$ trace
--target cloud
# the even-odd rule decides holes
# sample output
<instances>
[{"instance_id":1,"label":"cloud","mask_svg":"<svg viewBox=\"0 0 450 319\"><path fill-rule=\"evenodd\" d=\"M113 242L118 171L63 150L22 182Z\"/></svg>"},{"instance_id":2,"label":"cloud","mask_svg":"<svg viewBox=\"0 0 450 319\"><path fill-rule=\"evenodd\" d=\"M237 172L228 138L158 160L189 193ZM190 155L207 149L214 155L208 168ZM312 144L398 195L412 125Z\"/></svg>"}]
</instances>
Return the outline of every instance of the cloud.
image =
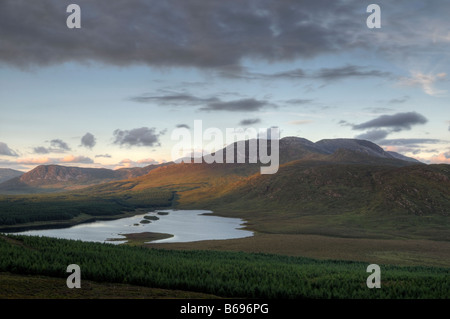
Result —
<instances>
[{"instance_id":1,"label":"cloud","mask_svg":"<svg viewBox=\"0 0 450 319\"><path fill-rule=\"evenodd\" d=\"M314 101L311 99L291 99L284 102L286 103L295 105L299 105L308 104Z\"/></svg>"},{"instance_id":2,"label":"cloud","mask_svg":"<svg viewBox=\"0 0 450 319\"><path fill-rule=\"evenodd\" d=\"M207 103L216 102L220 100L217 98L203 98L189 94L183 93L171 93L173 94L161 95L156 95L146 94L138 96L132 97L129 100L136 102L143 103L147 103L154 102L161 105L197 105Z\"/></svg>"},{"instance_id":3,"label":"cloud","mask_svg":"<svg viewBox=\"0 0 450 319\"><path fill-rule=\"evenodd\" d=\"M244 119L240 121L238 125L243 126L247 126L260 123L261 121L260 119L256 118L252 119Z\"/></svg>"},{"instance_id":4,"label":"cloud","mask_svg":"<svg viewBox=\"0 0 450 319\"><path fill-rule=\"evenodd\" d=\"M70 149L70 147L65 142L60 139L54 139L50 141L51 148L52 147L53 147L58 150L65 151L69 151Z\"/></svg>"},{"instance_id":5,"label":"cloud","mask_svg":"<svg viewBox=\"0 0 450 319\"><path fill-rule=\"evenodd\" d=\"M237 100L227 101L222 100L216 97L206 97L206 98L184 93L173 93L166 95L148 95L129 98L133 101L143 103L154 102L160 105L183 106L200 106L199 111L227 111L236 112L243 111L247 112L258 111L266 106L274 107L275 105L264 100L259 100L252 98L245 98Z\"/></svg>"},{"instance_id":6,"label":"cloud","mask_svg":"<svg viewBox=\"0 0 450 319\"><path fill-rule=\"evenodd\" d=\"M39 158L28 158L18 159L17 162L18 164L31 165L36 165L53 164L55 163L55 159L51 159L47 157L43 157Z\"/></svg>"},{"instance_id":7,"label":"cloud","mask_svg":"<svg viewBox=\"0 0 450 319\"><path fill-rule=\"evenodd\" d=\"M159 164L159 162L154 159L150 158L146 158L148 159L143 159L136 161L134 161L130 159L124 159L118 163L115 169L125 168L138 167L143 167L145 166Z\"/></svg>"},{"instance_id":8,"label":"cloud","mask_svg":"<svg viewBox=\"0 0 450 319\"><path fill-rule=\"evenodd\" d=\"M90 164L94 163L94 161L88 157L82 156L81 156L70 155L62 158L51 158L47 157L35 158L25 158L19 159L16 161L18 164L29 165L37 165L60 164L74 163L81 164Z\"/></svg>"},{"instance_id":9,"label":"cloud","mask_svg":"<svg viewBox=\"0 0 450 319\"><path fill-rule=\"evenodd\" d=\"M34 149L34 153L39 154L46 154L50 153L50 152L49 148L44 148L46 147L38 146L40 147L35 147Z\"/></svg>"},{"instance_id":10,"label":"cloud","mask_svg":"<svg viewBox=\"0 0 450 319\"><path fill-rule=\"evenodd\" d=\"M339 125L343 127L348 126L353 126L355 125L345 120L340 120L338 123Z\"/></svg>"},{"instance_id":11,"label":"cloud","mask_svg":"<svg viewBox=\"0 0 450 319\"><path fill-rule=\"evenodd\" d=\"M118 129L113 132L115 137L114 144L130 146L159 146L161 145L159 141L160 136L166 132L162 131L157 133L155 128L141 127L143 128L138 128L130 130L122 130Z\"/></svg>"},{"instance_id":12,"label":"cloud","mask_svg":"<svg viewBox=\"0 0 450 319\"><path fill-rule=\"evenodd\" d=\"M148 165L153 164L158 164L159 162L154 159L150 158L146 158L148 159L142 159L137 161L138 164L144 164Z\"/></svg>"},{"instance_id":13,"label":"cloud","mask_svg":"<svg viewBox=\"0 0 450 319\"><path fill-rule=\"evenodd\" d=\"M399 84L403 86L414 87L420 87L427 94L433 96L438 96L443 94L447 92L446 90L440 90L435 88L435 83L442 82L446 80L447 74L445 73L431 74L425 74L421 72L415 72L411 72L411 77L404 77L400 79Z\"/></svg>"},{"instance_id":14,"label":"cloud","mask_svg":"<svg viewBox=\"0 0 450 319\"><path fill-rule=\"evenodd\" d=\"M100 155L95 155L95 158L109 158L113 157L109 154L98 154Z\"/></svg>"},{"instance_id":15,"label":"cloud","mask_svg":"<svg viewBox=\"0 0 450 319\"><path fill-rule=\"evenodd\" d=\"M251 98L248 99L243 99L232 101L224 101L208 103L209 104L199 109L202 111L221 111L242 112L252 112L259 111L263 108L267 106L275 106L267 101L258 100Z\"/></svg>"},{"instance_id":16,"label":"cloud","mask_svg":"<svg viewBox=\"0 0 450 319\"><path fill-rule=\"evenodd\" d=\"M369 140L369 141L376 142L384 139L388 136L389 132L385 130L372 130L365 133L355 136L356 139Z\"/></svg>"},{"instance_id":17,"label":"cloud","mask_svg":"<svg viewBox=\"0 0 450 319\"><path fill-rule=\"evenodd\" d=\"M327 81L334 81L343 79L354 78L369 78L374 77L387 78L392 76L390 72L385 72L377 70L367 70L367 68L362 66L350 65L346 65L346 66L334 68L323 68L318 71L311 76L315 78Z\"/></svg>"},{"instance_id":18,"label":"cloud","mask_svg":"<svg viewBox=\"0 0 450 319\"><path fill-rule=\"evenodd\" d=\"M49 142L50 143L50 147L46 147L42 146L34 147L33 151L37 154L59 153L63 153L71 150L67 143L66 143L60 139L54 139Z\"/></svg>"},{"instance_id":19,"label":"cloud","mask_svg":"<svg viewBox=\"0 0 450 319\"><path fill-rule=\"evenodd\" d=\"M388 135L394 132L398 132L411 129L413 125L424 124L429 121L422 115L415 112L408 112L406 113L399 113L392 115L382 115L374 119L357 125L353 124L351 125L353 130L363 130L370 129L366 132L355 136L355 138L367 140L381 144L379 145L400 146L408 145L411 147L419 147L415 144L432 143L436 143L440 141L435 139L418 139L414 138L406 139L386 139ZM348 123L344 121L340 121L344 123Z\"/></svg>"},{"instance_id":20,"label":"cloud","mask_svg":"<svg viewBox=\"0 0 450 319\"><path fill-rule=\"evenodd\" d=\"M378 142L383 140L391 133L385 130L372 130L365 133L355 136L355 138L359 139L368 140L374 142Z\"/></svg>"},{"instance_id":21,"label":"cloud","mask_svg":"<svg viewBox=\"0 0 450 319\"><path fill-rule=\"evenodd\" d=\"M442 140L438 139L413 138L401 138L397 139L385 139L378 142L382 145L400 146L404 146L406 145L412 147L418 147L418 145L423 144L437 144L442 142Z\"/></svg>"},{"instance_id":22,"label":"cloud","mask_svg":"<svg viewBox=\"0 0 450 319\"><path fill-rule=\"evenodd\" d=\"M183 128L190 129L190 126L186 124L179 124L175 126L177 127L175 128Z\"/></svg>"},{"instance_id":23,"label":"cloud","mask_svg":"<svg viewBox=\"0 0 450 319\"><path fill-rule=\"evenodd\" d=\"M243 1L203 0L180 1L132 0L118 2L112 6L110 0L78 0L77 4L82 8L82 28L75 31L65 27L66 7L70 2L55 0L28 1L2 0L0 14L0 36L2 43L0 62L21 68L59 64L69 62L98 63L121 66L144 65L163 67L181 67L220 68L226 66L240 67L244 61L255 60L259 62L291 62L297 59L356 52L367 55L377 53L390 58L417 58L421 62L428 52L448 52L449 37L447 33L449 9L442 5L441 1L421 1L419 6L411 6L411 1L403 0L386 2L382 20L389 22L389 32L374 32L365 28L366 4L358 0L335 1L321 0L294 1L290 0ZM407 10L408 18L404 18Z\"/></svg>"},{"instance_id":24,"label":"cloud","mask_svg":"<svg viewBox=\"0 0 450 319\"><path fill-rule=\"evenodd\" d=\"M10 156L15 157L19 155L16 152L9 148L7 144L2 142L0 142L0 155Z\"/></svg>"},{"instance_id":25,"label":"cloud","mask_svg":"<svg viewBox=\"0 0 450 319\"><path fill-rule=\"evenodd\" d=\"M33 65L48 65L75 61L80 62L100 62L119 66L130 65L173 66L209 68L240 64L244 59L254 59L266 61L291 61L296 58L310 58L318 55L367 47L371 42L367 41L363 32L348 35L349 31L361 29L361 7L358 1L332 1L320 0L299 2L284 0L252 1L223 1L219 0L197 1L130 0L112 5L109 0L78 0L77 4L82 8L82 27L75 32L65 27L67 1L43 0L36 2L19 2L15 0L2 0L2 9L0 13L0 27L3 48L0 52L0 61L21 67Z\"/></svg>"},{"instance_id":26,"label":"cloud","mask_svg":"<svg viewBox=\"0 0 450 319\"><path fill-rule=\"evenodd\" d=\"M437 155L434 155L430 157L426 158L417 158L424 162L431 164L440 164L444 163L446 164L450 164L450 156L449 152L445 152L447 153L441 153Z\"/></svg>"},{"instance_id":27,"label":"cloud","mask_svg":"<svg viewBox=\"0 0 450 319\"><path fill-rule=\"evenodd\" d=\"M87 133L82 137L81 141L81 145L88 148L92 149L95 145L96 143L96 139L93 134L89 133Z\"/></svg>"},{"instance_id":28,"label":"cloud","mask_svg":"<svg viewBox=\"0 0 450 319\"><path fill-rule=\"evenodd\" d=\"M358 130L382 128L389 128L394 131L400 131L405 129L407 130L411 129L411 126L418 124L424 124L429 121L422 115L415 112L408 112L406 113L399 113L392 115L383 115L375 119L357 125L353 125L353 130Z\"/></svg>"},{"instance_id":29,"label":"cloud","mask_svg":"<svg viewBox=\"0 0 450 319\"><path fill-rule=\"evenodd\" d=\"M80 163L87 164L94 163L94 161L88 157L82 156L78 156L70 155L58 160L61 162L59 163Z\"/></svg>"},{"instance_id":30,"label":"cloud","mask_svg":"<svg viewBox=\"0 0 450 319\"><path fill-rule=\"evenodd\" d=\"M370 69L366 66L362 66L349 64L344 66L332 68L323 68L316 70L305 70L300 68L269 74L250 72L244 68L219 69L216 73L220 76L228 78L260 80L271 80L275 79L290 80L319 80L329 82L348 79L383 78L392 78L393 76L390 72L382 71L374 69Z\"/></svg>"}]
</instances>

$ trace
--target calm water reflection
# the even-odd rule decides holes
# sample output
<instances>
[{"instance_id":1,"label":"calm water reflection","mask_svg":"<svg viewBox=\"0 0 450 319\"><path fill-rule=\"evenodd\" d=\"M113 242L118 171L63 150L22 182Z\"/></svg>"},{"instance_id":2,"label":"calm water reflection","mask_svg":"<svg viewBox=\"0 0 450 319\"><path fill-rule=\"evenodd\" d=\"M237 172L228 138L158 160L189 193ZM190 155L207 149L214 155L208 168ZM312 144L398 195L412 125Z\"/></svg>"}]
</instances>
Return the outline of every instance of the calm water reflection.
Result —
<instances>
[{"instance_id":1,"label":"calm water reflection","mask_svg":"<svg viewBox=\"0 0 450 319\"><path fill-rule=\"evenodd\" d=\"M157 213L157 211L122 219L107 221L100 221L78 225L68 228L41 230L34 230L16 233L21 234L37 236L44 236L68 239L119 244L127 241L110 241L107 239L121 239L125 237L120 234L150 232L166 233L174 235L173 237L155 241L152 243L175 242L187 242L205 240L211 240L240 238L253 236L253 232L240 229L243 225L244 221L237 218L227 218L215 216L210 216L211 211L199 210L161 210L168 213L163 215ZM144 216L157 216L159 219L146 224L140 223L144 218Z\"/></svg>"}]
</instances>

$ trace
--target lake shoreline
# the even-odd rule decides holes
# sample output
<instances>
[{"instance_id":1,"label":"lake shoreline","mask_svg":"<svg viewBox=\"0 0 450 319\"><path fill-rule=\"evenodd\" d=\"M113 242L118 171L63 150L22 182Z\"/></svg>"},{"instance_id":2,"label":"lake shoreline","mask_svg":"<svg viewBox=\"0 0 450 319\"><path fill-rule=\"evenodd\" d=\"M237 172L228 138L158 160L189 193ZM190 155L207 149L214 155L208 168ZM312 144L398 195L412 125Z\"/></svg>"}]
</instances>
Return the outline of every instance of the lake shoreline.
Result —
<instances>
[{"instance_id":1,"label":"lake shoreline","mask_svg":"<svg viewBox=\"0 0 450 319\"><path fill-rule=\"evenodd\" d=\"M8 232L17 235L41 236L95 242L110 243L119 245L130 241L135 245L156 242L160 243L167 242L189 242L207 240L222 240L254 236L254 232L242 229L246 221L240 218L235 218L214 216L210 210L197 210L165 209L141 209L121 215L120 218L104 218L88 219L75 223L70 223L66 228L63 223L49 227L45 224L40 227L16 232Z\"/></svg>"},{"instance_id":2,"label":"lake shoreline","mask_svg":"<svg viewBox=\"0 0 450 319\"><path fill-rule=\"evenodd\" d=\"M70 220L65 221L39 222L35 222L27 224L4 226L0 226L0 233L11 233L27 231L38 230L60 229L67 228L87 223L91 223L99 221L105 221L116 220L124 218L133 217L137 215L145 214L151 211L155 211L154 207L148 209L142 208L137 209L134 211L129 211L114 215L102 216L95 216L83 214L74 218Z\"/></svg>"}]
</instances>

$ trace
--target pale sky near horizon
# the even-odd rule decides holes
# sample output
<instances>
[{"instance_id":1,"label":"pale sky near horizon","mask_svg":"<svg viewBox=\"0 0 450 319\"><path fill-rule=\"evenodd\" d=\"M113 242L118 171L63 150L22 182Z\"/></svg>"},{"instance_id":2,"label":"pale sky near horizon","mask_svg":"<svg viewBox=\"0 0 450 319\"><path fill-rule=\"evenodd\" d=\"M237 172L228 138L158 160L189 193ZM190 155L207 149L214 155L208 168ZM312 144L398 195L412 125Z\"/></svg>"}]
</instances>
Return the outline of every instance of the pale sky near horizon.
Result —
<instances>
[{"instance_id":1,"label":"pale sky near horizon","mask_svg":"<svg viewBox=\"0 0 450 319\"><path fill-rule=\"evenodd\" d=\"M195 120L203 120L203 128L216 127L225 132L225 128L250 127L259 129L278 127L282 136L298 136L313 141L329 138L357 138L370 140L387 150L392 150L428 163L450 163L450 21L450 2L435 0L362 1L358 0L314 1L273 0L257 1L240 0L96 1L79 0L63 1L51 0L29 1L1 0L0 8L0 167L27 171L41 164L54 164L112 168L140 166L171 160L171 150L176 141L171 140L171 133L178 126L188 127L193 132ZM68 29L66 6L75 2L81 7L81 29ZM366 8L371 3L378 3L381 9L381 29L368 29Z\"/></svg>"}]
</instances>

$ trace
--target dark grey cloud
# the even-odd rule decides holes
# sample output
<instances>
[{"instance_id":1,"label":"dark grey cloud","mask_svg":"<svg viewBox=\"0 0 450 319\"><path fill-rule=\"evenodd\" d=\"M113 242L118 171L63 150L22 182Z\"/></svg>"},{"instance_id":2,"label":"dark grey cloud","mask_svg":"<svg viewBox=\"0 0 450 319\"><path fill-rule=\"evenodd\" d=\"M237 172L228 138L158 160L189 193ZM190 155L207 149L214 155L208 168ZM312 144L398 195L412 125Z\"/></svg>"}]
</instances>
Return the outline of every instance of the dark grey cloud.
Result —
<instances>
[{"instance_id":1,"label":"dark grey cloud","mask_svg":"<svg viewBox=\"0 0 450 319\"><path fill-rule=\"evenodd\" d=\"M38 146L40 147L35 147L34 149L34 153L39 154L46 154L50 153L50 149L42 146Z\"/></svg>"},{"instance_id":2,"label":"dark grey cloud","mask_svg":"<svg viewBox=\"0 0 450 319\"><path fill-rule=\"evenodd\" d=\"M365 67L353 65L346 65L346 66L334 68L323 68L311 75L311 77L327 81L334 81L343 79L356 78L367 78L376 77L385 78L393 76L390 72L388 72L377 70L369 70Z\"/></svg>"},{"instance_id":3,"label":"dark grey cloud","mask_svg":"<svg viewBox=\"0 0 450 319\"><path fill-rule=\"evenodd\" d=\"M130 100L136 102L143 103L147 103L154 102L160 105L195 105L216 102L220 100L217 98L203 98L189 94L183 93L170 93L172 94L160 95L155 95L147 94L139 96L131 97Z\"/></svg>"},{"instance_id":4,"label":"dark grey cloud","mask_svg":"<svg viewBox=\"0 0 450 319\"><path fill-rule=\"evenodd\" d=\"M413 125L420 124L425 124L428 120L422 115L415 112L409 112L405 113L399 113L392 115L383 115L370 121L359 124L353 126L353 129L358 130L371 129L384 128L388 128L394 131L409 130Z\"/></svg>"},{"instance_id":5,"label":"dark grey cloud","mask_svg":"<svg viewBox=\"0 0 450 319\"><path fill-rule=\"evenodd\" d=\"M209 103L205 106L200 108L201 111L221 111L242 112L252 112L259 111L263 108L267 106L275 106L267 101L254 99L252 98L247 99L243 99L231 101L221 101Z\"/></svg>"},{"instance_id":6,"label":"dark grey cloud","mask_svg":"<svg viewBox=\"0 0 450 319\"><path fill-rule=\"evenodd\" d=\"M179 124L175 126L177 127L175 128L183 128L190 129L190 126L186 124Z\"/></svg>"},{"instance_id":7,"label":"dark grey cloud","mask_svg":"<svg viewBox=\"0 0 450 319\"><path fill-rule=\"evenodd\" d=\"M0 14L0 61L23 68L32 65L46 65L76 61L89 63L93 61L121 66L141 64L159 66L180 66L212 68L234 65L240 66L242 61L250 59L269 62L284 61L289 62L297 58L310 58L325 54L335 54L357 50L400 57L418 55L428 52L448 52L448 18L450 9L439 0L421 1L419 5L411 5L411 0L383 1L383 20L389 22L389 39L365 27L367 3L356 0L302 0L266 0L262 1L216 0L132 0L116 2L112 6L110 0L76 0L82 11L82 29L69 30L65 25L66 9L71 0L48 0L32 1L2 0Z\"/></svg>"},{"instance_id":8,"label":"dark grey cloud","mask_svg":"<svg viewBox=\"0 0 450 319\"><path fill-rule=\"evenodd\" d=\"M122 130L118 129L113 132L115 138L114 143L123 146L161 146L159 139L161 135L165 134L165 131L157 132L155 128L141 127L143 128L138 128L130 130Z\"/></svg>"},{"instance_id":9,"label":"dark grey cloud","mask_svg":"<svg viewBox=\"0 0 450 319\"><path fill-rule=\"evenodd\" d=\"M243 126L247 126L259 123L261 122L261 120L257 118L253 118L255 119L244 119L239 122L239 125Z\"/></svg>"},{"instance_id":10,"label":"dark grey cloud","mask_svg":"<svg viewBox=\"0 0 450 319\"><path fill-rule=\"evenodd\" d=\"M18 154L10 148L8 146L6 143L0 142L0 155L11 156L15 157L19 155Z\"/></svg>"},{"instance_id":11,"label":"dark grey cloud","mask_svg":"<svg viewBox=\"0 0 450 319\"><path fill-rule=\"evenodd\" d=\"M154 102L160 105L183 106L197 106L199 111L220 111L241 112L239 111L249 112L258 111L265 107L276 107L276 105L266 100L259 100L252 98L243 98L235 100L223 100L217 97L201 97L185 93L173 93L165 95L145 95L131 98L130 100L143 103L146 102Z\"/></svg>"},{"instance_id":12,"label":"dark grey cloud","mask_svg":"<svg viewBox=\"0 0 450 319\"><path fill-rule=\"evenodd\" d=\"M54 139L50 141L46 141L50 143L50 147L39 146L33 148L33 152L37 154L61 153L63 153L71 150L71 149L66 142L65 142L60 139Z\"/></svg>"},{"instance_id":13,"label":"dark grey cloud","mask_svg":"<svg viewBox=\"0 0 450 319\"><path fill-rule=\"evenodd\" d=\"M365 133L355 136L355 138L364 140L368 140L374 142L376 142L384 139L388 136L389 132L385 130L372 130Z\"/></svg>"},{"instance_id":14,"label":"dark grey cloud","mask_svg":"<svg viewBox=\"0 0 450 319\"><path fill-rule=\"evenodd\" d=\"M81 141L81 145L88 148L92 149L96 144L96 139L94 135L90 133L86 133L82 138Z\"/></svg>"},{"instance_id":15,"label":"dark grey cloud","mask_svg":"<svg viewBox=\"0 0 450 319\"><path fill-rule=\"evenodd\" d=\"M69 151L70 149L70 148L67 143L66 143L60 139L54 139L50 141L50 143L51 147L55 148L55 149L63 151Z\"/></svg>"},{"instance_id":16,"label":"dark grey cloud","mask_svg":"<svg viewBox=\"0 0 450 319\"><path fill-rule=\"evenodd\" d=\"M100 155L95 155L95 158L109 158L113 157L109 154L98 154Z\"/></svg>"},{"instance_id":17,"label":"dark grey cloud","mask_svg":"<svg viewBox=\"0 0 450 319\"><path fill-rule=\"evenodd\" d=\"M368 130L368 131L359 135L355 136L355 138L368 140L382 145L395 146L400 146L419 147L418 144L427 143L432 143L440 140L426 139L386 139L389 134L411 129L413 125L424 124L429 121L422 115L415 112L407 112L405 113L399 113L392 115L382 115L372 120L356 125L354 124L350 125L354 130ZM349 125L347 122L341 121Z\"/></svg>"},{"instance_id":18,"label":"dark grey cloud","mask_svg":"<svg viewBox=\"0 0 450 319\"><path fill-rule=\"evenodd\" d=\"M415 138L401 138L397 139L386 139L379 141L379 144L383 145L394 146L401 146L418 147L422 144L437 144L443 142L439 139L435 139Z\"/></svg>"},{"instance_id":19,"label":"dark grey cloud","mask_svg":"<svg viewBox=\"0 0 450 319\"><path fill-rule=\"evenodd\" d=\"M296 58L310 58L321 54L334 53L360 48L376 48L377 43L371 43L377 39L368 38L369 33L364 29L365 7L357 0L342 1L310 0L301 1L283 0L250 1L194 0L187 1L131 0L111 4L110 0L78 0L82 13L82 29L69 30L65 25L66 7L73 1L65 0L50 0L30 1L2 0L0 15L0 36L1 40L0 61L21 67L29 65L47 65L72 61L90 62L95 61L122 66L134 64L142 64L162 66L192 66L208 68L230 65L240 65L243 58L270 61L291 61Z\"/></svg>"}]
</instances>

